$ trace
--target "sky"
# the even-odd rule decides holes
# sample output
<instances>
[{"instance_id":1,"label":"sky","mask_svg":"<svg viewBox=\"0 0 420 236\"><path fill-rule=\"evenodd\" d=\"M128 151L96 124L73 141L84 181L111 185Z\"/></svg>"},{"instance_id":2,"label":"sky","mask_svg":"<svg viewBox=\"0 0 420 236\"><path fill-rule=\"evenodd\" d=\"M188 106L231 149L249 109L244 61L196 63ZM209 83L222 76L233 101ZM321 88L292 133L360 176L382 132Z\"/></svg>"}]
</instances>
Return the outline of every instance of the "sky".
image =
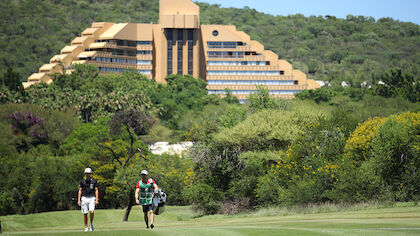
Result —
<instances>
[{"instance_id":1,"label":"sky","mask_svg":"<svg viewBox=\"0 0 420 236\"><path fill-rule=\"evenodd\" d=\"M223 7L229 7L242 8L246 6L268 14L285 16L299 13L308 16L314 15L319 16L331 15L340 18L345 18L348 14L359 16L372 16L377 20L383 17L390 17L396 20L407 22L412 22L420 25L420 0L286 0L204 0L193 0L213 4L219 4Z\"/></svg>"}]
</instances>

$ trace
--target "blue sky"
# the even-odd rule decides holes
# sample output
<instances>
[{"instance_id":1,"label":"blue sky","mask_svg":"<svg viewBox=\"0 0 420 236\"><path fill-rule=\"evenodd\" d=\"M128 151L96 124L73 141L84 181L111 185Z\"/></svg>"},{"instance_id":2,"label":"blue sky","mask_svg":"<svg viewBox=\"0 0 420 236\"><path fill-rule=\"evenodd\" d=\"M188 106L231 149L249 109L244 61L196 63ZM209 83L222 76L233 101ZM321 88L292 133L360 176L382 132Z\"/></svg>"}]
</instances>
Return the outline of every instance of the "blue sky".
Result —
<instances>
[{"instance_id":1,"label":"blue sky","mask_svg":"<svg viewBox=\"0 0 420 236\"><path fill-rule=\"evenodd\" d=\"M243 8L244 6L248 6L262 12L274 15L281 15L285 16L299 13L308 16L312 15L319 16L331 15L341 18L345 18L347 14L369 16L373 16L376 20L383 17L391 17L396 20L420 24L420 0L286 0L203 0L199 0L200 2L204 2L212 4L219 4L223 7L230 7Z\"/></svg>"}]
</instances>

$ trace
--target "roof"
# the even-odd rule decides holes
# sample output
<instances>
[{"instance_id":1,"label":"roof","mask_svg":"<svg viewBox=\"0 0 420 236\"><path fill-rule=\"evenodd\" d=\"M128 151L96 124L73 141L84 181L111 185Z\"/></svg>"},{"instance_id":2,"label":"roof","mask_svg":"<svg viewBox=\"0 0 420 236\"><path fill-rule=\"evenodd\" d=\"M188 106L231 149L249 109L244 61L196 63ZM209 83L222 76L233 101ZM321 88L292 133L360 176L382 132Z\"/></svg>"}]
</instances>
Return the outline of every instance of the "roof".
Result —
<instances>
[{"instance_id":1,"label":"roof","mask_svg":"<svg viewBox=\"0 0 420 236\"><path fill-rule=\"evenodd\" d=\"M85 29L82 33L82 35L92 35L98 30L100 29L98 28L89 28Z\"/></svg>"},{"instance_id":2,"label":"roof","mask_svg":"<svg viewBox=\"0 0 420 236\"><path fill-rule=\"evenodd\" d=\"M80 44L84 42L88 37L87 36L83 36L81 37L77 37L70 43L75 44Z\"/></svg>"},{"instance_id":3,"label":"roof","mask_svg":"<svg viewBox=\"0 0 420 236\"><path fill-rule=\"evenodd\" d=\"M80 53L78 56L78 58L84 58L93 57L96 53L96 51L87 51Z\"/></svg>"},{"instance_id":4,"label":"roof","mask_svg":"<svg viewBox=\"0 0 420 236\"><path fill-rule=\"evenodd\" d=\"M68 54L63 54L59 55L55 55L54 57L52 57L50 61L52 62L57 61L61 61L65 59L65 58L71 56Z\"/></svg>"},{"instance_id":5,"label":"roof","mask_svg":"<svg viewBox=\"0 0 420 236\"><path fill-rule=\"evenodd\" d=\"M116 39L136 41L138 40L141 41L152 41L153 39L153 24L143 24L125 23L121 23L119 24L115 24L112 26L99 37L99 39L105 40L110 39Z\"/></svg>"},{"instance_id":6,"label":"roof","mask_svg":"<svg viewBox=\"0 0 420 236\"><path fill-rule=\"evenodd\" d=\"M81 47L78 45L74 45L72 46L65 46L61 51L61 53L70 53L74 51L77 47Z\"/></svg>"},{"instance_id":7,"label":"roof","mask_svg":"<svg viewBox=\"0 0 420 236\"><path fill-rule=\"evenodd\" d=\"M89 45L89 48L92 49L104 48L107 43L108 42L96 42L98 43L93 43Z\"/></svg>"},{"instance_id":8,"label":"roof","mask_svg":"<svg viewBox=\"0 0 420 236\"><path fill-rule=\"evenodd\" d=\"M323 86L320 82L321 82L323 81L318 82L314 80L310 79L309 80L308 78L307 83L309 87L309 89L314 89L319 88Z\"/></svg>"},{"instance_id":9,"label":"roof","mask_svg":"<svg viewBox=\"0 0 420 236\"><path fill-rule=\"evenodd\" d=\"M99 37L101 39L114 39L116 35L117 34L129 23L118 23L120 24L115 24L112 26Z\"/></svg>"},{"instance_id":10,"label":"roof","mask_svg":"<svg viewBox=\"0 0 420 236\"><path fill-rule=\"evenodd\" d=\"M45 73L33 73L28 79L28 81L33 80L39 80L47 74Z\"/></svg>"},{"instance_id":11,"label":"roof","mask_svg":"<svg viewBox=\"0 0 420 236\"><path fill-rule=\"evenodd\" d=\"M28 88L32 85L36 83L32 82L22 82L22 84L25 90L26 89Z\"/></svg>"},{"instance_id":12,"label":"roof","mask_svg":"<svg viewBox=\"0 0 420 236\"><path fill-rule=\"evenodd\" d=\"M49 64L44 64L40 69L40 71L45 70L49 70L53 69L56 65L59 65L56 63L53 63Z\"/></svg>"}]
</instances>

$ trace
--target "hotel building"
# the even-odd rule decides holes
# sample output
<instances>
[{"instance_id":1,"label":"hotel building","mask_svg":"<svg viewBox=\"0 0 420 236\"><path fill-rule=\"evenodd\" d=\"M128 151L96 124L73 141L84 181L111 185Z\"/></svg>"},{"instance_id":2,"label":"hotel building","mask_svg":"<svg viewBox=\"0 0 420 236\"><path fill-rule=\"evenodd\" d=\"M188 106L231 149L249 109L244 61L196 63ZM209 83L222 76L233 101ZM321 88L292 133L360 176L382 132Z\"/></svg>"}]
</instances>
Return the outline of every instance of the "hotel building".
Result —
<instances>
[{"instance_id":1,"label":"hotel building","mask_svg":"<svg viewBox=\"0 0 420 236\"><path fill-rule=\"evenodd\" d=\"M51 83L53 79L48 75L58 72L71 72L73 64L91 64L97 66L101 73L120 73L126 70L135 70L149 78L164 83L166 76L172 74L191 75L197 78L202 78L208 83L207 87L209 94L223 94L225 89L229 89L242 101L260 85L267 87L273 97L293 98L295 94L303 90L319 88L319 84L313 80L307 79L303 72L293 69L291 64L284 60L279 60L278 55L269 50L265 50L263 45L252 39L246 33L237 30L235 26L219 25L200 25L199 7L190 0L159 0L159 24L112 23L108 22L96 22L82 32L80 37L76 37L69 46L64 47L59 54L51 58L50 63L42 66L37 73L32 74L24 84L24 88L40 82Z\"/></svg>"}]
</instances>

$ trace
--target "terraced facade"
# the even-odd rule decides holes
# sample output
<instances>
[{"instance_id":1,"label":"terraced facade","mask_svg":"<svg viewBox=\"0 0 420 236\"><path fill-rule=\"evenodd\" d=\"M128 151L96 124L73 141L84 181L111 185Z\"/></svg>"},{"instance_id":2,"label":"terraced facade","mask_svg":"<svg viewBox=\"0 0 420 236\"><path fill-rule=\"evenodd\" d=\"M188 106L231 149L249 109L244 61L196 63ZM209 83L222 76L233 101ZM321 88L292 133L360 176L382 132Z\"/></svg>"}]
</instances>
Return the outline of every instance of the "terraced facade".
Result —
<instances>
[{"instance_id":1,"label":"terraced facade","mask_svg":"<svg viewBox=\"0 0 420 236\"><path fill-rule=\"evenodd\" d=\"M101 73L120 73L126 70L135 70L149 78L164 83L166 75L175 74L189 75L206 80L208 84L207 88L210 94L223 94L227 88L241 100L245 100L248 95L256 90L259 85L269 88L271 96L286 98L293 98L295 94L303 90L319 88L319 84L313 80L307 79L303 72L293 69L291 64L284 60L280 60L274 52L265 49L263 45L249 37L246 33L236 30L236 26L216 25L200 25L199 7L190 0L160 0L160 15L159 24L146 24L99 22L94 23L73 40L70 45L63 48L59 55L55 55L48 64L43 65L37 73L32 74L23 86L27 87L40 82L51 83L52 79L50 75L54 73L71 73L73 64L92 64L98 67Z\"/></svg>"}]
</instances>

